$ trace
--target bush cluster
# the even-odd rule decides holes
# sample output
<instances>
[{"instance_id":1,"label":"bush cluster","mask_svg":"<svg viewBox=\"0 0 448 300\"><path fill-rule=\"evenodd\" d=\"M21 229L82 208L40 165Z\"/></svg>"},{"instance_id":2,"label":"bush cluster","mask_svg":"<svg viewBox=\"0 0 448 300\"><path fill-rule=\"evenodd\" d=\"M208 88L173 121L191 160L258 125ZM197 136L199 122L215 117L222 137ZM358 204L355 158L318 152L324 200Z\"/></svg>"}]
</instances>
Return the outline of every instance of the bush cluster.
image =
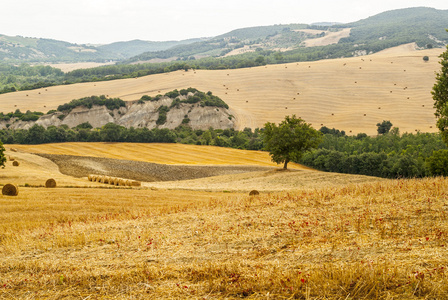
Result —
<instances>
[{"instance_id":1,"label":"bush cluster","mask_svg":"<svg viewBox=\"0 0 448 300\"><path fill-rule=\"evenodd\" d=\"M205 93L191 87L187 89L182 89L179 91L176 89L172 91L166 93L164 96L171 98L173 101L169 108L175 107L179 107L180 104L183 103L193 104L198 103L203 107L207 106L218 107L222 107L228 109L229 107L222 99L214 95L209 91ZM139 103L143 103L146 101L156 101L160 100L163 96L159 94L154 97L148 95L144 95L139 99ZM181 101L180 96L188 97L185 99Z\"/></svg>"},{"instance_id":2,"label":"bush cluster","mask_svg":"<svg viewBox=\"0 0 448 300\"><path fill-rule=\"evenodd\" d=\"M79 99L72 100L71 102L58 106L57 110L61 112L68 113L73 109L77 107L83 106L88 108L92 108L94 106L106 106L110 110L118 109L121 107L125 107L126 103L122 100L118 98L108 98L104 95L99 96L94 96L86 97Z\"/></svg>"}]
</instances>

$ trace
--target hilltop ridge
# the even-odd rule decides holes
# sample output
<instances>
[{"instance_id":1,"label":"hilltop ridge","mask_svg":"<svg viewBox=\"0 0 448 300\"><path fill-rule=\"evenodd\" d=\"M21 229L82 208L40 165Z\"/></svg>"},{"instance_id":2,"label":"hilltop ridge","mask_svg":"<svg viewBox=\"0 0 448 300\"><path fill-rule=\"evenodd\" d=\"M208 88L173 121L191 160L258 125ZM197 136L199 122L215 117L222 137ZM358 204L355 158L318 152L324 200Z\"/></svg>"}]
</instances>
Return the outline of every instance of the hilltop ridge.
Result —
<instances>
[{"instance_id":1,"label":"hilltop ridge","mask_svg":"<svg viewBox=\"0 0 448 300\"><path fill-rule=\"evenodd\" d=\"M424 47L429 44L435 47L444 46L448 40L444 29L448 27L448 11L425 7L410 8L387 11L365 19L350 23L344 24L332 22L324 22L309 24L293 24L249 27L237 29L214 37L186 39L187 40L158 42L137 40L127 41L119 41L105 45L97 45L77 44L49 39L37 38L28 38L21 36L12 37L0 34L0 60L6 63L29 62L37 63L62 62L99 62L122 61L123 63L171 61L175 60L188 61L204 58L222 58L237 49L245 49L244 53L236 52L238 55L245 54L247 59L253 60L259 56L263 56L267 63L277 62L286 62L286 57L295 56L297 60L313 60L327 58L346 57L361 53L374 53L387 48L414 42L420 47ZM318 39L344 29L352 29L349 36L343 38L337 42L338 46L323 45L317 51L309 48L319 46L315 43L303 43L307 40ZM273 57L276 52L285 53L281 56ZM316 32L305 32L306 29L317 30ZM253 53L255 58L248 54Z\"/></svg>"}]
</instances>

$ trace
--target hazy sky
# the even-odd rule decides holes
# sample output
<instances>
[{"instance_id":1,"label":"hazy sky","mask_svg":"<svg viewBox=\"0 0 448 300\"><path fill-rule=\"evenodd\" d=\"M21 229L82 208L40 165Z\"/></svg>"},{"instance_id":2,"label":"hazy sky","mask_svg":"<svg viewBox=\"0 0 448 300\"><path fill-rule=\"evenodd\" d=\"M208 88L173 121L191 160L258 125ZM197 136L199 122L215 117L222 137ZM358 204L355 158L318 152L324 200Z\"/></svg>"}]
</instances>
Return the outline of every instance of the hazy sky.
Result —
<instances>
[{"instance_id":1,"label":"hazy sky","mask_svg":"<svg viewBox=\"0 0 448 300\"><path fill-rule=\"evenodd\" d=\"M238 28L265 25L297 23L308 23L327 21L344 23L366 18L384 11L401 8L423 6L447 10L448 0L305 0L173 0L8 0L2 2L0 13L0 33L5 35L49 38L76 43L91 43L95 44L138 39L156 41L179 40L191 38L216 36Z\"/></svg>"}]
</instances>

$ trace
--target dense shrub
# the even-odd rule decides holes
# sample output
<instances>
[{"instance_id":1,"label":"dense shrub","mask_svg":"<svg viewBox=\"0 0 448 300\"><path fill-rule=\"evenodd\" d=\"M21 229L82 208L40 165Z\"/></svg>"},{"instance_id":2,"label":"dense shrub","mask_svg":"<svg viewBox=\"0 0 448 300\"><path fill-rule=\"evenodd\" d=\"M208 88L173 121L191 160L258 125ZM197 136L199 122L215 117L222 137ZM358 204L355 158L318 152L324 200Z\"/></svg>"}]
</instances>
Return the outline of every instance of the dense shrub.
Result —
<instances>
[{"instance_id":1,"label":"dense shrub","mask_svg":"<svg viewBox=\"0 0 448 300\"><path fill-rule=\"evenodd\" d=\"M58 106L57 110L65 113L69 113L73 109L77 107L83 106L87 108L91 108L94 106L106 106L110 110L118 109L121 107L125 107L126 103L122 100L118 98L108 98L103 95L99 96L95 96L85 97L80 99L72 100L71 102Z\"/></svg>"}]
</instances>

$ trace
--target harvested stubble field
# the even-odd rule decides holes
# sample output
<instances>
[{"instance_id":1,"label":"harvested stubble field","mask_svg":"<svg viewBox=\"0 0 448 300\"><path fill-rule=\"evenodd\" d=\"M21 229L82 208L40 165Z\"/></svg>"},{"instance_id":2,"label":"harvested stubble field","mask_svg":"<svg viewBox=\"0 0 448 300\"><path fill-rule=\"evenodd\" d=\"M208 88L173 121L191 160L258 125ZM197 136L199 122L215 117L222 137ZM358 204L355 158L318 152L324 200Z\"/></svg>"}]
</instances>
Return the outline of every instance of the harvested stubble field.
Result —
<instances>
[{"instance_id":1,"label":"harvested stubble field","mask_svg":"<svg viewBox=\"0 0 448 300\"><path fill-rule=\"evenodd\" d=\"M16 197L1 197L0 274L0 298L49 299L224 299L246 298L275 299L443 299L448 298L447 257L448 226L446 211L448 207L448 180L440 178L419 180L394 180L286 193L266 194L251 198L246 194L187 191L164 191L163 195L153 190L57 189L53 190L26 188Z\"/></svg>"},{"instance_id":2,"label":"harvested stubble field","mask_svg":"<svg viewBox=\"0 0 448 300\"><path fill-rule=\"evenodd\" d=\"M289 164L291 169L285 172L278 169L278 165L271 162L267 152L239 150L219 147L172 144L99 143L98 143L65 143L61 144L27 145L12 145L22 153L30 155L34 153L52 160L62 174L77 177L87 177L89 173L93 173L144 181L143 186L162 189L178 189L220 191L235 191L248 192L253 189L270 192L278 191L319 188L325 186L337 186L349 183L361 183L382 180L377 178L359 175L352 175L318 172L294 163Z\"/></svg>"},{"instance_id":3,"label":"harvested stubble field","mask_svg":"<svg viewBox=\"0 0 448 300\"><path fill-rule=\"evenodd\" d=\"M278 166L271 161L267 152L261 151L248 151L229 148L210 146L202 146L179 144L149 143L87 143L63 143L32 145L10 145L6 148L14 148L28 153L66 155L90 157L94 157L129 160L171 165L227 165ZM292 168L304 169L304 167L298 164L290 163Z\"/></svg>"},{"instance_id":4,"label":"harvested stubble field","mask_svg":"<svg viewBox=\"0 0 448 300\"><path fill-rule=\"evenodd\" d=\"M231 70L193 70L153 75L138 78L50 87L37 90L18 92L0 95L0 111L7 113L17 109L46 112L72 100L94 95L106 95L133 102L144 95L156 96L177 89L193 87L203 91L211 91L227 103L236 119L238 129L262 127L267 121L277 123L283 120L285 115L295 115L303 117L316 128L323 126L340 129L353 134L364 132L370 135L376 134L376 124L384 120L389 120L403 132L436 132L432 97L430 92L435 80L434 72L440 70L438 55L442 53L444 49L434 49L417 51L414 44L409 44L368 56L286 64ZM423 56L429 56L427 64L422 60Z\"/></svg>"},{"instance_id":5,"label":"harvested stubble field","mask_svg":"<svg viewBox=\"0 0 448 300\"><path fill-rule=\"evenodd\" d=\"M146 183L146 188L104 188L103 184L61 174L56 164L45 158L25 152L37 150L35 146L17 146L19 152L10 152L6 145L7 153L21 161L20 167L7 166L2 172L2 182L46 182L38 177L40 173L71 186L48 189L41 187L21 187L17 197L0 196L0 299L233 299L237 298L266 299L438 299L448 298L448 219L448 180L443 178L412 180L384 180L362 176L354 176L300 169L284 172L274 170L224 175L191 180ZM112 151L111 144L96 145L98 159L103 145L103 159L123 152L124 144ZM177 145L166 145L165 161L181 159L172 153ZM59 145L61 155L87 145ZM136 145L142 153L131 155L135 161L147 161L143 145ZM251 197L247 194L258 181L261 187L259 196ZM247 152L234 150L233 160L248 158ZM182 150L185 157L201 149L185 146ZM209 151L218 155L220 149L204 147L202 153ZM222 187L234 188L245 192L228 192ZM50 144L39 149L54 149ZM210 165L210 159L204 153L204 159ZM197 158L192 164L201 164Z\"/></svg>"}]
</instances>

